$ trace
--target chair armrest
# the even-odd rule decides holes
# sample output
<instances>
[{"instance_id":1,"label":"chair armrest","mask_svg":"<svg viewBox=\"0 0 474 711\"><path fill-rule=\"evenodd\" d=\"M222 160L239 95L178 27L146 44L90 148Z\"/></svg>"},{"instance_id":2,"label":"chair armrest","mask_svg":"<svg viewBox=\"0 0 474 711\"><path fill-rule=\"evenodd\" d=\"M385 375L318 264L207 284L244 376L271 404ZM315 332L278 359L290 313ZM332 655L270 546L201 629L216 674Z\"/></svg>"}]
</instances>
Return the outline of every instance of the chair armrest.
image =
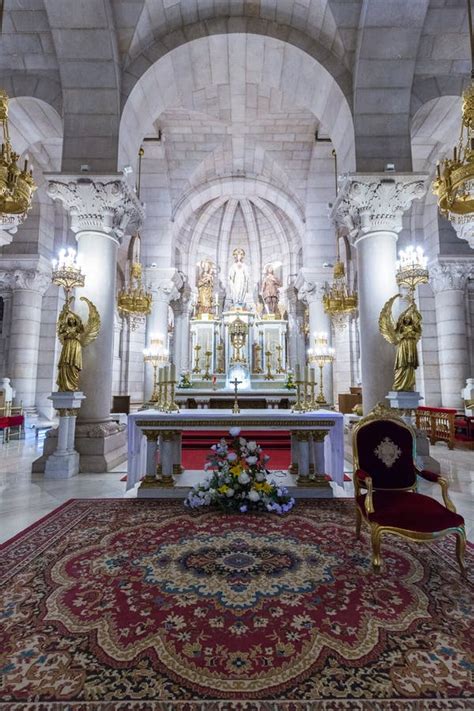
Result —
<instances>
[{"instance_id":1,"label":"chair armrest","mask_svg":"<svg viewBox=\"0 0 474 711\"><path fill-rule=\"evenodd\" d=\"M440 475L435 473L428 470L421 470L417 468L416 469L417 474L424 479L432 483L438 483L441 488L443 500L446 507L449 511L456 513L456 509L454 505L449 496L448 489L448 483L446 479Z\"/></svg>"},{"instance_id":2,"label":"chair armrest","mask_svg":"<svg viewBox=\"0 0 474 711\"><path fill-rule=\"evenodd\" d=\"M367 491L364 504L367 515L368 514L374 513L373 499L372 495L373 491L372 486L372 479L368 473L361 469L357 469L354 474L356 485L356 493L358 493L359 489L358 483L362 483Z\"/></svg>"}]
</instances>

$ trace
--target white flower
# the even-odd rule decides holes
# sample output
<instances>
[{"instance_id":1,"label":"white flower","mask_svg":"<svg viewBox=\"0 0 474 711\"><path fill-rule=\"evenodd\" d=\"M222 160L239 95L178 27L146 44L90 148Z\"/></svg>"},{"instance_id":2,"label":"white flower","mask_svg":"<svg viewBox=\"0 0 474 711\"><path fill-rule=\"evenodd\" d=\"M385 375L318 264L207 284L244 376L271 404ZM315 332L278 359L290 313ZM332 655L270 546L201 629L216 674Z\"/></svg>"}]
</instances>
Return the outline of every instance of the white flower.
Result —
<instances>
[{"instance_id":1,"label":"white flower","mask_svg":"<svg viewBox=\"0 0 474 711\"><path fill-rule=\"evenodd\" d=\"M248 497L251 501L255 502L259 501L260 497L260 495L257 490L251 489L248 495Z\"/></svg>"},{"instance_id":2,"label":"white flower","mask_svg":"<svg viewBox=\"0 0 474 711\"><path fill-rule=\"evenodd\" d=\"M227 455L227 460L231 462L235 461L237 458L237 454L234 452L229 452Z\"/></svg>"},{"instance_id":3,"label":"white flower","mask_svg":"<svg viewBox=\"0 0 474 711\"><path fill-rule=\"evenodd\" d=\"M240 437L239 440L240 445L241 447L245 447L247 443L247 440L244 438Z\"/></svg>"},{"instance_id":4,"label":"white flower","mask_svg":"<svg viewBox=\"0 0 474 711\"><path fill-rule=\"evenodd\" d=\"M231 497L234 495L234 490L231 488L229 488L226 492L226 496L230 498Z\"/></svg>"},{"instance_id":5,"label":"white flower","mask_svg":"<svg viewBox=\"0 0 474 711\"><path fill-rule=\"evenodd\" d=\"M245 471L241 473L238 478L239 483L243 485L248 484L250 481L250 477L247 472L246 473Z\"/></svg>"},{"instance_id":6,"label":"white flower","mask_svg":"<svg viewBox=\"0 0 474 711\"><path fill-rule=\"evenodd\" d=\"M257 445L256 441L249 441L247 444L247 448L250 453L255 452L257 449Z\"/></svg>"},{"instance_id":7,"label":"white flower","mask_svg":"<svg viewBox=\"0 0 474 711\"><path fill-rule=\"evenodd\" d=\"M229 431L230 436L234 437L238 437L240 433L240 428L236 427L231 427Z\"/></svg>"},{"instance_id":8,"label":"white flower","mask_svg":"<svg viewBox=\"0 0 474 711\"><path fill-rule=\"evenodd\" d=\"M258 457L251 455L253 456L250 456L246 457L246 462L250 465L256 464L258 460Z\"/></svg>"},{"instance_id":9,"label":"white flower","mask_svg":"<svg viewBox=\"0 0 474 711\"><path fill-rule=\"evenodd\" d=\"M261 482L265 481L265 477L266 478L264 473L259 471L259 472L256 473L255 478L257 482Z\"/></svg>"}]
</instances>

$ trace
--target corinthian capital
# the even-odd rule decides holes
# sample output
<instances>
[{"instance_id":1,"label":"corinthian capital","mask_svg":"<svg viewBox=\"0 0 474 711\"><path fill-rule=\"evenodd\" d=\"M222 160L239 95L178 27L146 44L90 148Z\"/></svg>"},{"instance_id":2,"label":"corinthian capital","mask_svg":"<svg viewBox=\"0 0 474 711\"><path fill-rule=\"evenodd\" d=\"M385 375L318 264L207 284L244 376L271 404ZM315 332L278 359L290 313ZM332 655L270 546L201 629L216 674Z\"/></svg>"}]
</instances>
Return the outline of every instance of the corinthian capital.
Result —
<instances>
[{"instance_id":1,"label":"corinthian capital","mask_svg":"<svg viewBox=\"0 0 474 711\"><path fill-rule=\"evenodd\" d=\"M48 193L51 198L62 202L70 217L70 225L73 232L96 231L121 239L127 228L135 229L139 227L144 217L144 208L133 191L120 174L83 177L62 174L50 175Z\"/></svg>"},{"instance_id":2,"label":"corinthian capital","mask_svg":"<svg viewBox=\"0 0 474 711\"><path fill-rule=\"evenodd\" d=\"M464 290L468 278L474 276L474 259L469 262L461 261L440 262L429 268L429 280L433 290L436 293L449 290Z\"/></svg>"},{"instance_id":3,"label":"corinthian capital","mask_svg":"<svg viewBox=\"0 0 474 711\"><path fill-rule=\"evenodd\" d=\"M332 209L331 217L339 226L346 228L350 235L356 239L371 232L384 231L399 233L402 228L402 218L404 213L410 206L413 200L422 197L426 191L426 175L413 173L404 174L388 173L381 174L348 174L345 178L337 199Z\"/></svg>"},{"instance_id":4,"label":"corinthian capital","mask_svg":"<svg viewBox=\"0 0 474 711\"><path fill-rule=\"evenodd\" d=\"M314 301L320 301L324 294L324 289L325 279L317 272L313 270L302 268L299 273L294 283L294 286L298 293L298 299L308 304Z\"/></svg>"},{"instance_id":5,"label":"corinthian capital","mask_svg":"<svg viewBox=\"0 0 474 711\"><path fill-rule=\"evenodd\" d=\"M34 269L22 268L17 268L13 269L0 271L0 283L6 287L13 290L23 290L34 291L40 294L44 294L51 284L51 274L46 272Z\"/></svg>"},{"instance_id":6,"label":"corinthian capital","mask_svg":"<svg viewBox=\"0 0 474 711\"><path fill-rule=\"evenodd\" d=\"M154 297L158 300L170 302L179 298L180 290L184 283L183 276L174 268L162 268L154 266L147 266L145 270L145 277L147 286L152 292Z\"/></svg>"}]
</instances>

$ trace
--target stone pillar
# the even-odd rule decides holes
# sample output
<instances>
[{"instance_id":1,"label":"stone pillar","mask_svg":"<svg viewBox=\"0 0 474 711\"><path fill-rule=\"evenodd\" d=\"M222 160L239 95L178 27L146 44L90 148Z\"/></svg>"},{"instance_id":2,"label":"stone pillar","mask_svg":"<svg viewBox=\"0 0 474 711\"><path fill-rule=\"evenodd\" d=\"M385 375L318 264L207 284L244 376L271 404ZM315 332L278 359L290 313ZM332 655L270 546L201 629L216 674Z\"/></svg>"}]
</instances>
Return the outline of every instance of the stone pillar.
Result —
<instances>
[{"instance_id":1,"label":"stone pillar","mask_svg":"<svg viewBox=\"0 0 474 711\"><path fill-rule=\"evenodd\" d=\"M332 210L332 217L341 228L345 228L357 249L360 329L361 339L361 370L364 414L368 412L392 390L395 352L394 348L384 340L379 331L378 322L381 310L386 301L399 291L395 278L395 265L397 257L396 244L398 235L402 228L402 217L415 198L421 198L425 192L425 175L418 174L388 173L381 174L355 174L347 176Z\"/></svg>"},{"instance_id":2,"label":"stone pillar","mask_svg":"<svg viewBox=\"0 0 474 711\"><path fill-rule=\"evenodd\" d=\"M430 268L430 281L435 297L436 318L441 394L442 406L453 408L463 409L462 391L465 385L466 379L469 375L468 343L465 290L468 277L474 275L474 259L468 262L464 261L440 262Z\"/></svg>"},{"instance_id":3,"label":"stone pillar","mask_svg":"<svg viewBox=\"0 0 474 711\"><path fill-rule=\"evenodd\" d=\"M12 309L8 363L8 375L16 392L15 399L16 406L22 403L26 412L30 414L35 413L35 406L41 319L42 299L45 292L51 283L50 273L33 269L13 269L7 277L12 289Z\"/></svg>"},{"instance_id":4,"label":"stone pillar","mask_svg":"<svg viewBox=\"0 0 474 711\"><path fill-rule=\"evenodd\" d=\"M312 270L303 268L298 275L295 285L298 290L299 299L303 301L307 304L309 311L309 348L314 348L314 334L317 332L326 332L328 336L328 345L332 345L332 338L331 321L323 306L324 282L321 276ZM325 365L323 371L323 389L326 402L332 404L334 400L333 387L333 365Z\"/></svg>"},{"instance_id":5,"label":"stone pillar","mask_svg":"<svg viewBox=\"0 0 474 711\"><path fill-rule=\"evenodd\" d=\"M179 299L179 291L183 284L183 279L175 268L161 268L154 266L148 266L145 271L146 286L151 290L153 298L151 314L147 317L146 340L146 347L150 346L151 338L162 338L164 347L168 348L168 312L170 301ZM150 398L153 391L153 368L148 364L145 370L145 384L144 401L147 402Z\"/></svg>"},{"instance_id":6,"label":"stone pillar","mask_svg":"<svg viewBox=\"0 0 474 711\"><path fill-rule=\"evenodd\" d=\"M44 466L45 478L62 479L69 478L79 473L80 457L74 446L76 418L85 395L81 392L53 392L50 397L59 415L59 425L57 430L56 449L46 460Z\"/></svg>"},{"instance_id":7,"label":"stone pillar","mask_svg":"<svg viewBox=\"0 0 474 711\"><path fill-rule=\"evenodd\" d=\"M60 200L69 214L71 230L76 234L78 245L78 258L86 278L84 288L77 289L74 307L83 319L87 320L87 308L78 298L84 295L94 303L100 313L101 325L98 338L83 351L83 367L80 380L81 388L87 397L78 419L77 437L86 441L75 443L81 456L81 471L108 471L126 458L126 435L123 427L110 422L110 412L112 392L116 264L118 246L128 224L137 225L143 217L143 209L136 196L120 174L89 177L60 175L50 177L48 194L54 199ZM116 435L116 441L100 442L111 435ZM94 438L93 446L88 440Z\"/></svg>"},{"instance_id":8,"label":"stone pillar","mask_svg":"<svg viewBox=\"0 0 474 711\"><path fill-rule=\"evenodd\" d=\"M175 363L178 376L182 373L190 370L190 319L193 309L191 300L183 295L174 307L175 321L175 328L174 351L172 358Z\"/></svg>"}]
</instances>

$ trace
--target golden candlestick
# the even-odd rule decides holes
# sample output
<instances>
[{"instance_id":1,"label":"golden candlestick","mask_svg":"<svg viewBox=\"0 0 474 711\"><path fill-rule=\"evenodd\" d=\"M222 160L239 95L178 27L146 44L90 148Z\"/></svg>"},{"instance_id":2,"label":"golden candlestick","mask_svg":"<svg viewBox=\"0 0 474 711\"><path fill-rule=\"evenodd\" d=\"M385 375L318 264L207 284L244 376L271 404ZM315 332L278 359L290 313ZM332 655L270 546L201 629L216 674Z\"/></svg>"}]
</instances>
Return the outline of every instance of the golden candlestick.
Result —
<instances>
[{"instance_id":1,"label":"golden candlestick","mask_svg":"<svg viewBox=\"0 0 474 711\"><path fill-rule=\"evenodd\" d=\"M233 413L236 414L240 413L240 408L238 402L238 386L243 381L240 381L236 378L232 381L232 383L234 387L234 402L232 410Z\"/></svg>"},{"instance_id":2,"label":"golden candlestick","mask_svg":"<svg viewBox=\"0 0 474 711\"><path fill-rule=\"evenodd\" d=\"M264 377L265 380L273 380L275 379L271 371L271 359L272 353L269 349L265 352L266 360L266 365L267 371Z\"/></svg>"},{"instance_id":3,"label":"golden candlestick","mask_svg":"<svg viewBox=\"0 0 474 711\"><path fill-rule=\"evenodd\" d=\"M261 355L262 347L257 343L254 344L253 363L253 373L259 374L263 372L261 366Z\"/></svg>"},{"instance_id":4,"label":"golden candlestick","mask_svg":"<svg viewBox=\"0 0 474 711\"><path fill-rule=\"evenodd\" d=\"M194 354L195 352L194 362L195 364L192 370L192 373L196 374L200 374L201 370L200 363L200 354L201 346L197 343L194 347Z\"/></svg>"},{"instance_id":5,"label":"golden candlestick","mask_svg":"<svg viewBox=\"0 0 474 711\"><path fill-rule=\"evenodd\" d=\"M216 373L221 374L225 373L225 369L224 348L224 343L219 343L216 348L217 354L217 362Z\"/></svg>"},{"instance_id":6,"label":"golden candlestick","mask_svg":"<svg viewBox=\"0 0 474 711\"><path fill-rule=\"evenodd\" d=\"M211 362L212 351L207 350L204 355L206 360L205 363L205 372L203 376L202 377L203 380L212 380L212 376L210 372Z\"/></svg>"},{"instance_id":7,"label":"golden candlestick","mask_svg":"<svg viewBox=\"0 0 474 711\"><path fill-rule=\"evenodd\" d=\"M276 345L277 357L277 361L276 374L280 374L285 372L285 368L283 368L282 363L282 350L283 350L281 345Z\"/></svg>"}]
</instances>

